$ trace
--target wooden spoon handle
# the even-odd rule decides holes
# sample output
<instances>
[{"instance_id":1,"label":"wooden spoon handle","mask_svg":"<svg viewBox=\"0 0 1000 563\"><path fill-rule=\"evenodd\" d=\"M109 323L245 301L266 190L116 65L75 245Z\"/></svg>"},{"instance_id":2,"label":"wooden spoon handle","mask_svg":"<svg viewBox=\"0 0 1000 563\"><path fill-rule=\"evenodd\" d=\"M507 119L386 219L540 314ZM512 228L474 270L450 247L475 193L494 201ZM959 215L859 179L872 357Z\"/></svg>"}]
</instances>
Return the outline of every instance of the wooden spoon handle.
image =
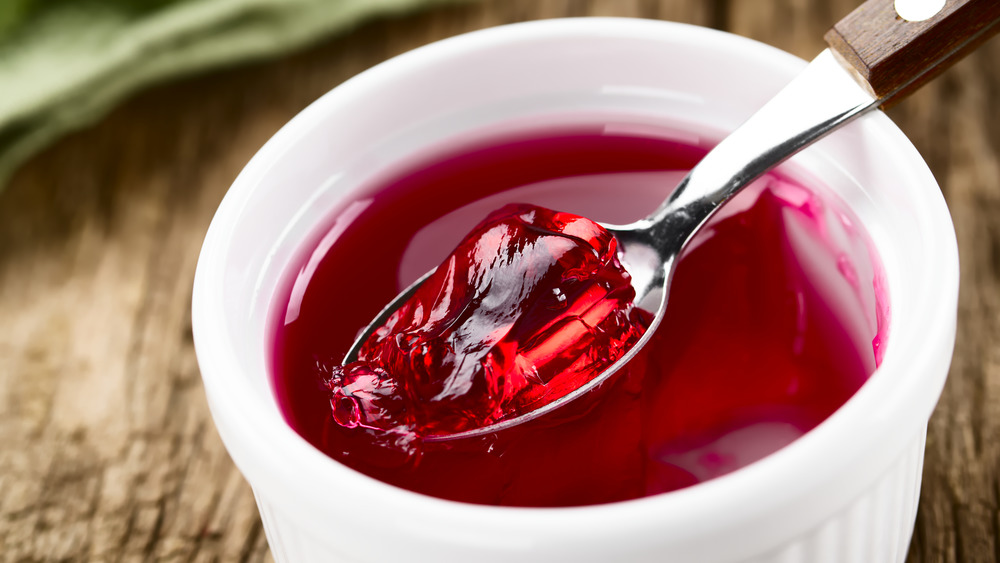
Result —
<instances>
[{"instance_id":1,"label":"wooden spoon handle","mask_svg":"<svg viewBox=\"0 0 1000 563\"><path fill-rule=\"evenodd\" d=\"M900 99L956 62L1000 30L1000 0L947 0L936 14L922 21L907 21L897 13L894 0L868 0L839 22L824 37L833 51L853 67L868 83L879 100ZM896 0L901 3L914 0Z\"/></svg>"}]
</instances>

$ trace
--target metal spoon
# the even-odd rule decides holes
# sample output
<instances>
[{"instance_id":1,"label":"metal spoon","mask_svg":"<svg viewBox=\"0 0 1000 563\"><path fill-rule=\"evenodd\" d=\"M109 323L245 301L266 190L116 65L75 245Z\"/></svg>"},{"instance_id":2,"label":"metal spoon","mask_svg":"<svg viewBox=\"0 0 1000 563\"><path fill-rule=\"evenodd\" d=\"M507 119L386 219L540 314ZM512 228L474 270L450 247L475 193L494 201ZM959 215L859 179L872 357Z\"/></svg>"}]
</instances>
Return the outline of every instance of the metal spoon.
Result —
<instances>
[{"instance_id":1,"label":"metal spoon","mask_svg":"<svg viewBox=\"0 0 1000 563\"><path fill-rule=\"evenodd\" d=\"M794 80L704 157L685 177L667 199L652 215L628 225L602 225L618 239L622 264L632 277L637 307L656 312L652 322L636 345L599 375L563 397L528 412L477 429L453 434L424 437L425 441L441 441L487 435L539 417L595 389L628 363L649 342L665 313L670 282L678 256L700 228L728 200L755 179L804 148L870 110L911 91L999 30L1000 3L993 0L948 0L937 13L917 23L900 18L891 0L870 0L834 27L825 37L831 46L818 55ZM361 344L431 276L429 272L402 292L379 313L355 341L342 363L356 362ZM882 32L875 44L870 41L873 26ZM884 66L879 70L864 59L866 54ZM895 0L898 5L917 0Z\"/></svg>"}]
</instances>

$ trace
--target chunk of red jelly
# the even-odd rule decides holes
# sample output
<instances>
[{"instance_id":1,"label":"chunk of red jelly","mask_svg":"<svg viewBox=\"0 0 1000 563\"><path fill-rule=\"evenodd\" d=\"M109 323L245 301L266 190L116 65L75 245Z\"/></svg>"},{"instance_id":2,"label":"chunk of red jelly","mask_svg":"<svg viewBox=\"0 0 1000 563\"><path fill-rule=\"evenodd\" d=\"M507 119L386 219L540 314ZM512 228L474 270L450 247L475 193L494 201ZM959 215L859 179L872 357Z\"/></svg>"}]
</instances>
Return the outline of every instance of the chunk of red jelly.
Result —
<instances>
[{"instance_id":1,"label":"chunk of red jelly","mask_svg":"<svg viewBox=\"0 0 1000 563\"><path fill-rule=\"evenodd\" d=\"M645 329L632 303L635 295L628 274L617 260L617 242L609 232L588 218L517 203L500 208L475 227L417 291L361 345L357 362L333 369L326 383L331 395L332 414L339 425L371 432L379 446L414 454L420 437L459 432L489 425L548 404L585 384L618 359L636 342Z\"/></svg>"}]
</instances>

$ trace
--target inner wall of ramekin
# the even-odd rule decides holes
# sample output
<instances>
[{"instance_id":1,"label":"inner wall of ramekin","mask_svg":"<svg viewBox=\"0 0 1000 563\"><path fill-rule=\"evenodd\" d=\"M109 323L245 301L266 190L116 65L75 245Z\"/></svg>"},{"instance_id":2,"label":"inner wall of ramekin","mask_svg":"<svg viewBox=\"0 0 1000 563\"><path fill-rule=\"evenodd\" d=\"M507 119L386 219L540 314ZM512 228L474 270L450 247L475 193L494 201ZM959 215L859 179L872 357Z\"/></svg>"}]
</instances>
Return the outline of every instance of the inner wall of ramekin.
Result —
<instances>
[{"instance_id":1,"label":"inner wall of ramekin","mask_svg":"<svg viewBox=\"0 0 1000 563\"><path fill-rule=\"evenodd\" d=\"M548 515L560 512L581 525L629 508L593 507L563 511L503 510L449 503L402 491L352 472L315 451L285 425L271 393L268 370L271 333L267 329L279 285L339 202L355 187L425 146L471 133L514 128L536 122L555 124L598 114L631 123L682 129L730 130L747 117L803 66L803 61L762 44L705 29L661 22L591 20L524 24L460 37L398 57L345 83L310 106L269 141L238 178L213 221L199 264L194 309L196 344L214 417L229 451L259 495L288 496L321 512L325 505L353 506L364 512L366 502L400 502L404 513L457 524L483 522L532 537L544 532L557 539L561 534L529 529ZM927 342L928 336L947 341L947 328L931 325L954 323L954 307L928 305L938 294L949 294L958 281L953 236L933 180L919 156L883 115L868 116L795 158L794 163L835 190L865 225L884 264L893 308L888 349L882 367L858 395L871 394L886 408L900 401L911 401L892 422L916 432L925 424L944 378L912 363L923 354L950 354L950 343ZM668 505L685 506L686 518L697 520L699 514L731 527L753 511L735 509L714 520L709 514L726 482L743 479L757 487L771 482L762 473L780 474L782 465L798 463L794 453L780 453L753 466L678 494L634 501L638 513L677 520ZM839 412L820 428L829 442L854 452L814 462L832 467L858 460L880 432L845 440L851 421ZM920 385L933 391L916 397L905 390ZM809 435L785 450L809 448ZM325 523L302 523L320 530ZM767 492L745 491L746 498Z\"/></svg>"}]
</instances>

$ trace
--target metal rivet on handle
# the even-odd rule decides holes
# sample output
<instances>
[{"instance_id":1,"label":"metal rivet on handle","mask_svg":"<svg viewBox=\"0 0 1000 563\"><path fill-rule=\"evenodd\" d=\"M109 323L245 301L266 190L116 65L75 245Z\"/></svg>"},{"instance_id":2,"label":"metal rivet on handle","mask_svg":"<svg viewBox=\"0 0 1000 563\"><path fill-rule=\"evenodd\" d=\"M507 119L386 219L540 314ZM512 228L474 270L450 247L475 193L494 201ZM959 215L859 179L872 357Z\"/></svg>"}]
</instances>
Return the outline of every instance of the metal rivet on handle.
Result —
<instances>
[{"instance_id":1,"label":"metal rivet on handle","mask_svg":"<svg viewBox=\"0 0 1000 563\"><path fill-rule=\"evenodd\" d=\"M938 14L945 5L946 0L895 0L894 3L895 10L900 17L910 22L917 22L926 20Z\"/></svg>"}]
</instances>

